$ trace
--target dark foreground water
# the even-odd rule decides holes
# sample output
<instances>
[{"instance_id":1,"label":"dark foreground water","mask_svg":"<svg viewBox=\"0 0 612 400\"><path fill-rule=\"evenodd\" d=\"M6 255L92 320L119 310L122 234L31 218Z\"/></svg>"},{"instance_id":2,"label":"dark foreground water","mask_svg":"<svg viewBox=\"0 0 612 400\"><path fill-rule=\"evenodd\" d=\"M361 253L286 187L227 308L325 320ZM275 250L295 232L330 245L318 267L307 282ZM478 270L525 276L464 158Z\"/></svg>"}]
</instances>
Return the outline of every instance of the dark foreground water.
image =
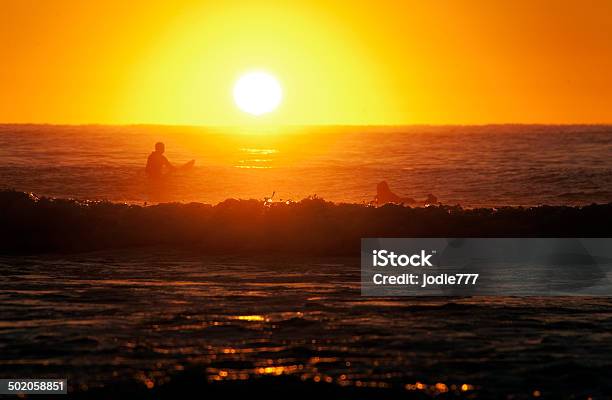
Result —
<instances>
[{"instance_id":1,"label":"dark foreground water","mask_svg":"<svg viewBox=\"0 0 612 400\"><path fill-rule=\"evenodd\" d=\"M364 298L359 291L359 260L350 258L242 257L209 257L148 249L64 256L2 257L0 263L0 375L4 377L68 377L71 391L91 393L129 382L149 392L175 384L243 385L247 388L267 381L265 388L282 388L288 378L299 387L333 387L357 398L376 387L378 398L424 396L495 398L608 398L612 392L612 298Z\"/></svg>"}]
</instances>

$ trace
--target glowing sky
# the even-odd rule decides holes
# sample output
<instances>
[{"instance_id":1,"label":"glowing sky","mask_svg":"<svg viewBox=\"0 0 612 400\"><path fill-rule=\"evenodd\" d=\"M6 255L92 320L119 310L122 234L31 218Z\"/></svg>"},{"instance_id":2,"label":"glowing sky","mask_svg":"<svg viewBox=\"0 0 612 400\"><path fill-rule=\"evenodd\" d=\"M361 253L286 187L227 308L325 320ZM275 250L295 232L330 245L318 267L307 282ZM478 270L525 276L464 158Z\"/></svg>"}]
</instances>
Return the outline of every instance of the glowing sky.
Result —
<instances>
[{"instance_id":1,"label":"glowing sky","mask_svg":"<svg viewBox=\"0 0 612 400\"><path fill-rule=\"evenodd\" d=\"M257 121L274 124L372 124L459 123L612 123L612 1L397 1L164 1L0 0L0 122L73 123L143 123L237 125ZM239 75L252 69L265 70L278 78L283 88L283 102L277 110L258 119L238 110L232 99L232 88Z\"/></svg>"}]
</instances>

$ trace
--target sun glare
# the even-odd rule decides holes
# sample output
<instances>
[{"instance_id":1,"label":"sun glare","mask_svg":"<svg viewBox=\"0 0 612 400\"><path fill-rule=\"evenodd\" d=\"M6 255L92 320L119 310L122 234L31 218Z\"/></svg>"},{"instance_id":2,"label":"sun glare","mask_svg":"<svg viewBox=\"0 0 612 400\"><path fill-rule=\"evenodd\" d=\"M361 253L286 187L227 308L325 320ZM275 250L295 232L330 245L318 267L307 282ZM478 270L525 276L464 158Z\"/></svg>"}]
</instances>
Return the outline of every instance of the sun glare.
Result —
<instances>
[{"instance_id":1,"label":"sun glare","mask_svg":"<svg viewBox=\"0 0 612 400\"><path fill-rule=\"evenodd\" d=\"M282 89L277 79L273 76L265 72L258 72L245 73L237 80L234 86L233 93L234 100L239 109L247 113L258 116L274 111L279 105L282 99Z\"/></svg>"}]
</instances>

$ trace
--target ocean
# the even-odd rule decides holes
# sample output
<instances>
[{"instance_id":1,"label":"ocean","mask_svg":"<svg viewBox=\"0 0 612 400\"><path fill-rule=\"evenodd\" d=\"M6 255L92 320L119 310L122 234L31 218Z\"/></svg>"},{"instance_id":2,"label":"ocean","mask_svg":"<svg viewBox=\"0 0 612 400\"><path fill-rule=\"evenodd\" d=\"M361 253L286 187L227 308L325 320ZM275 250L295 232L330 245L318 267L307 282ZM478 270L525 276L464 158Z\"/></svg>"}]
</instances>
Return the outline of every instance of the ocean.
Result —
<instances>
[{"instance_id":1,"label":"ocean","mask_svg":"<svg viewBox=\"0 0 612 400\"><path fill-rule=\"evenodd\" d=\"M524 126L520 125L433 127L428 126L398 127L313 127L276 129L254 128L245 129L149 126L90 126L0 125L0 188L10 188L46 196L135 203L160 201L150 194L144 172L145 160L157 141L165 142L168 160L178 165L195 158L195 169L174 175L168 181L163 201L216 203L228 198L261 199L274 195L274 200L297 200L314 195L335 202L367 203L375 197L377 182L385 180L396 194L421 200L431 193L442 203L467 207L515 205L577 205L611 202L612 196L612 126Z\"/></svg>"},{"instance_id":2,"label":"ocean","mask_svg":"<svg viewBox=\"0 0 612 400\"><path fill-rule=\"evenodd\" d=\"M167 385L166 398L176 398L179 387L204 396L218 384L226 383L220 396L242 386L245 396L257 392L257 382L270 378L258 393L276 399L286 379L294 378L305 386L289 386L286 395L296 398L307 398L303 391L315 383L337 387L340 392L328 398L425 398L446 394L450 398L532 398L537 391L544 398L606 398L612 391L609 373L612 362L612 302L611 298L517 297L380 298L360 296L359 258L267 255L251 256L208 256L182 252L141 249L80 254L0 258L0 299L2 306L0 321L0 374L5 377L67 377L71 393L85 392L84 398L98 398L89 392L128 383L144 389L145 395L133 389L132 398L160 398L164 392L146 396L146 391ZM124 398L123 393L101 398Z\"/></svg>"},{"instance_id":3,"label":"ocean","mask_svg":"<svg viewBox=\"0 0 612 400\"><path fill-rule=\"evenodd\" d=\"M339 206L314 199L301 203L224 202L221 206L179 205L140 207L117 204L41 200L18 192L1 192L2 249L0 259L0 376L13 378L40 377L68 378L70 397L90 399L224 397L311 398L505 398L608 398L612 392L612 300L608 297L366 297L360 293L359 238L365 235L472 232L528 235L561 231L564 235L605 234L610 216L609 205L580 208L544 207L538 209L462 210L456 207L423 208ZM169 161L179 164L196 159L195 169L171 176L166 187L166 201L216 203L229 198L299 200L313 195L335 202L366 203L374 198L377 183L385 179L397 194L421 199L431 192L444 204L466 207L518 205L582 205L612 201L612 126L518 126L367 128L218 129L189 127L1 125L0 130L0 187L47 196L143 204L153 202L144 172L145 159L157 141L165 142ZM347 255L330 252L337 243Z\"/></svg>"}]
</instances>

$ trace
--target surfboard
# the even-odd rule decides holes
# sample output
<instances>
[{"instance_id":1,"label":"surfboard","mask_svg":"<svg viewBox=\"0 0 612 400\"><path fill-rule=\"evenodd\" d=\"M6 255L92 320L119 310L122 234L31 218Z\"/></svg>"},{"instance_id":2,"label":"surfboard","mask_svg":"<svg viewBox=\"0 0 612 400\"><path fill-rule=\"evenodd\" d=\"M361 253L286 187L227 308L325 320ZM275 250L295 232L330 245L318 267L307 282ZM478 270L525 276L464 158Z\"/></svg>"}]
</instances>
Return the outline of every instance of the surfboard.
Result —
<instances>
[{"instance_id":1,"label":"surfboard","mask_svg":"<svg viewBox=\"0 0 612 400\"><path fill-rule=\"evenodd\" d=\"M195 161L196 160L192 160L182 165L177 167L177 171L181 172L188 171L194 167Z\"/></svg>"}]
</instances>

